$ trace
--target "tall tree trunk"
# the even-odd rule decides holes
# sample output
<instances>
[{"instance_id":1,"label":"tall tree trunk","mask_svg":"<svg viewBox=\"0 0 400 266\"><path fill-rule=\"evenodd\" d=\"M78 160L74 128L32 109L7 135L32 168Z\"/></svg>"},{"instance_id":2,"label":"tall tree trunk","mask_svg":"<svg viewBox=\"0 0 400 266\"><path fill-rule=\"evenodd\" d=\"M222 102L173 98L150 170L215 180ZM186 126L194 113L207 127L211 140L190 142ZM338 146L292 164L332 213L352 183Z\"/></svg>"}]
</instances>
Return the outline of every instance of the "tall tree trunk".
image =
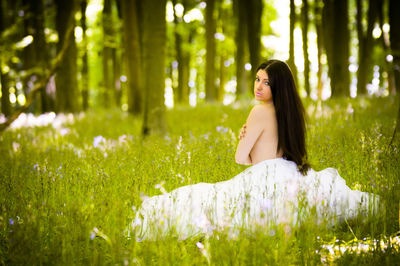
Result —
<instances>
[{"instance_id":1,"label":"tall tree trunk","mask_svg":"<svg viewBox=\"0 0 400 266\"><path fill-rule=\"evenodd\" d=\"M331 97L348 96L350 91L349 89L350 85L350 77L348 69L349 63L349 41L348 14L348 0L324 0L323 17L324 36L323 36L328 62L331 90Z\"/></svg>"},{"instance_id":2,"label":"tall tree trunk","mask_svg":"<svg viewBox=\"0 0 400 266\"><path fill-rule=\"evenodd\" d=\"M28 73L22 77L23 88L25 99L33 87L34 81L38 78L38 74L36 70L36 72L31 72L38 60L36 52L33 45L31 44L23 48L22 55L22 67L25 73ZM23 35L26 36L31 35L32 37L34 33L33 22L33 18L34 20L32 9L31 2L27 0L23 0L22 3L23 7L25 7L25 13L23 17L24 21L24 28ZM28 110L28 112L34 112L38 110L38 104L35 100ZM36 101L40 98L36 97ZM16 92L17 97L18 92Z\"/></svg>"},{"instance_id":3,"label":"tall tree trunk","mask_svg":"<svg viewBox=\"0 0 400 266\"><path fill-rule=\"evenodd\" d=\"M252 67L252 78L254 78L256 73L256 69L260 63L261 37L261 18L262 14L263 4L262 0L250 0L246 9L247 13L247 26L248 42L250 59L250 63ZM250 89L253 90L252 86Z\"/></svg>"},{"instance_id":4,"label":"tall tree trunk","mask_svg":"<svg viewBox=\"0 0 400 266\"><path fill-rule=\"evenodd\" d=\"M180 27L180 23L182 22L182 18L178 18L174 8L174 26L175 44L176 60L178 64L177 70L178 72L178 82L177 87L174 88L174 103L177 104L181 104L183 99L183 94L182 73L182 39ZM177 5L177 1L173 0L172 2L174 7ZM173 70L171 67L171 75L172 77ZM186 11L185 9L184 12Z\"/></svg>"},{"instance_id":5,"label":"tall tree trunk","mask_svg":"<svg viewBox=\"0 0 400 266\"><path fill-rule=\"evenodd\" d=\"M308 97L310 94L310 83L309 79L310 69L310 64L308 50L308 32L309 24L308 9L309 11L308 4L308 0L303 0L302 11L302 31L303 47L304 67L304 84Z\"/></svg>"},{"instance_id":6,"label":"tall tree trunk","mask_svg":"<svg viewBox=\"0 0 400 266\"><path fill-rule=\"evenodd\" d=\"M296 10L294 0L290 0L290 19L289 40L289 55L288 64L292 72L296 85L298 85L298 74L297 68L295 64L294 42L294 32L296 21Z\"/></svg>"},{"instance_id":7,"label":"tall tree trunk","mask_svg":"<svg viewBox=\"0 0 400 266\"><path fill-rule=\"evenodd\" d=\"M8 70L7 72L1 67L0 67L0 75L1 89L2 94L1 99L1 113L3 113L8 118L11 114L11 104L9 100ZM6 8L2 0L0 0L0 35L2 34L4 30L8 27L6 12ZM2 61L0 56L0 65L1 66L3 62Z\"/></svg>"},{"instance_id":8,"label":"tall tree trunk","mask_svg":"<svg viewBox=\"0 0 400 266\"><path fill-rule=\"evenodd\" d=\"M393 58L393 65L396 91L399 92L400 90L400 17L398 14L398 10L400 10L400 2L397 0L389 0L389 13L390 35L390 41ZM396 145L400 146L400 93L396 96L398 97L397 102L399 104L399 108L397 116L396 126L393 135L392 142Z\"/></svg>"},{"instance_id":9,"label":"tall tree trunk","mask_svg":"<svg viewBox=\"0 0 400 266\"><path fill-rule=\"evenodd\" d=\"M140 0L122 0L121 5L123 21L123 41L125 45L125 59L128 93L127 92L128 100L128 111L133 114L140 114L142 110L143 91L142 70L142 53L139 29L139 4ZM151 45L150 43L145 45Z\"/></svg>"},{"instance_id":10,"label":"tall tree trunk","mask_svg":"<svg viewBox=\"0 0 400 266\"><path fill-rule=\"evenodd\" d=\"M33 38L33 45L36 55L37 60L36 65L40 67L41 76L47 70L49 66L47 62L49 58L48 49L45 48L48 47L45 39L44 28L45 20L43 0L34 0L31 2L31 6L33 14L33 25L34 29ZM40 91L41 107L41 112L47 112L51 110L50 103L50 98L46 91L45 87Z\"/></svg>"},{"instance_id":11,"label":"tall tree trunk","mask_svg":"<svg viewBox=\"0 0 400 266\"><path fill-rule=\"evenodd\" d=\"M113 46L115 36L114 35L112 13L112 0L104 0L103 15L102 13L103 32L104 36L103 41L103 55L102 59L103 73L103 99L105 107L109 107L113 106L115 101L113 100L115 93L115 89L113 79L114 68L113 55Z\"/></svg>"},{"instance_id":12,"label":"tall tree trunk","mask_svg":"<svg viewBox=\"0 0 400 266\"><path fill-rule=\"evenodd\" d=\"M219 50L218 57L218 62L219 60L218 67L219 65L218 70L219 75L218 79L217 96L217 102L223 102L225 94L226 75L226 71L225 62L228 57L228 54L225 49L222 48L224 44L224 40L221 40L218 44L218 52ZM218 19L217 21L219 22L218 27L221 31L221 33L227 35L227 30L226 26L229 22L230 16L227 12L223 5L223 1L219 2L218 3Z\"/></svg>"},{"instance_id":13,"label":"tall tree trunk","mask_svg":"<svg viewBox=\"0 0 400 266\"><path fill-rule=\"evenodd\" d=\"M124 51L122 39L122 34L116 34L114 33L118 39L117 44L119 44L114 47L112 56L113 58L113 67L114 65L113 72L113 79L115 90L115 102L118 108L122 108L122 92L123 90L121 82L122 64L120 63L124 57ZM122 21L122 17L121 2L120 0L116 0L115 3L116 5L118 22L121 23ZM122 28L123 27L119 26L117 32L121 32Z\"/></svg>"},{"instance_id":14,"label":"tall tree trunk","mask_svg":"<svg viewBox=\"0 0 400 266\"><path fill-rule=\"evenodd\" d=\"M372 33L377 17L377 13L378 9L376 0L369 0L368 12L367 23L368 23L366 32L365 33L362 24L363 19L362 17L363 11L362 0L357 0L357 15L356 19L357 23L357 32L359 43L359 52L358 56L359 64L357 74L357 92L361 94L367 94L367 82L368 78L370 78L372 70L371 60L371 56L368 56L371 54L373 46L373 38Z\"/></svg>"},{"instance_id":15,"label":"tall tree trunk","mask_svg":"<svg viewBox=\"0 0 400 266\"><path fill-rule=\"evenodd\" d=\"M1 90L2 94L1 99L1 113L2 113L7 117L9 117L11 114L11 104L9 98L9 80L8 73L0 69L0 74ZM2 63L0 58L0 64Z\"/></svg>"},{"instance_id":16,"label":"tall tree trunk","mask_svg":"<svg viewBox=\"0 0 400 266\"><path fill-rule=\"evenodd\" d=\"M236 39L236 81L237 85L236 92L236 99L242 99L246 94L248 89L247 88L248 84L247 79L247 74L245 68L246 41L247 39L243 36L246 36L247 32L247 28L246 23L247 23L246 16L246 0L234 0L234 12L237 19L236 32L235 41Z\"/></svg>"},{"instance_id":17,"label":"tall tree trunk","mask_svg":"<svg viewBox=\"0 0 400 266\"><path fill-rule=\"evenodd\" d=\"M215 38L214 36L216 32L216 25L214 13L215 5L215 0L207 0L205 23L206 33L206 64L205 83L206 97L206 101L215 101L217 96L215 82L215 59L216 49Z\"/></svg>"},{"instance_id":18,"label":"tall tree trunk","mask_svg":"<svg viewBox=\"0 0 400 266\"><path fill-rule=\"evenodd\" d=\"M398 14L398 10L400 10L400 2L397 0L390 0L389 5L389 13L390 35L390 39L391 49L393 57L393 65L395 81L396 91L400 92L400 17Z\"/></svg>"},{"instance_id":19,"label":"tall tree trunk","mask_svg":"<svg viewBox=\"0 0 400 266\"><path fill-rule=\"evenodd\" d=\"M322 99L322 86L323 88L322 79L322 70L323 64L322 66L321 58L323 51L323 39L321 19L322 14L320 13L322 12L321 3L319 0L315 0L314 5L314 20L316 29L317 37L317 54L318 52L317 59L318 63L317 82L317 91L318 99Z\"/></svg>"},{"instance_id":20,"label":"tall tree trunk","mask_svg":"<svg viewBox=\"0 0 400 266\"><path fill-rule=\"evenodd\" d=\"M393 67L392 62L390 62L386 59L390 52L389 34L384 29L384 0L377 0L378 14L378 19L380 28L382 32L380 39L380 44L381 44L384 51L385 58L385 62L383 66L384 72L388 73L387 79L388 85L388 89L389 93L394 94L396 93L396 89L394 84Z\"/></svg>"},{"instance_id":21,"label":"tall tree trunk","mask_svg":"<svg viewBox=\"0 0 400 266\"><path fill-rule=\"evenodd\" d=\"M57 51L59 52L63 46L63 42L69 42L65 58L61 63L57 72L56 79L56 112L75 112L79 110L78 105L79 103L77 79L77 51L74 34L71 34L68 39L64 39L68 27L74 27L75 23L74 15L75 15L75 0L59 0L54 3L56 3L56 9L57 13L56 18L56 27L59 38L57 45Z\"/></svg>"},{"instance_id":22,"label":"tall tree trunk","mask_svg":"<svg viewBox=\"0 0 400 266\"><path fill-rule=\"evenodd\" d=\"M182 18L178 18L174 11L174 21L175 31L174 29L175 39L176 59L178 63L178 85L174 94L174 99L176 103L182 104L186 105L189 104L189 88L188 84L189 80L189 73L190 69L189 65L190 61L190 52L188 48L189 44L191 40L191 29L188 27L189 34L185 34L181 29L182 25ZM182 16L183 17L188 7L187 5L187 1L183 1L184 9ZM173 3L174 7L178 2L174 0Z\"/></svg>"},{"instance_id":23,"label":"tall tree trunk","mask_svg":"<svg viewBox=\"0 0 400 266\"><path fill-rule=\"evenodd\" d=\"M143 125L142 132L144 136L155 134L164 134L166 130L164 95L165 91L165 65L166 49L165 45L166 41L166 22L165 18L166 4L166 0L147 0L142 2L143 6L143 41L144 75L145 104Z\"/></svg>"},{"instance_id":24,"label":"tall tree trunk","mask_svg":"<svg viewBox=\"0 0 400 266\"><path fill-rule=\"evenodd\" d=\"M82 91L81 89L82 95L82 106L83 110L87 110L89 106L89 84L88 61L87 40L87 36L86 32L87 28L86 21L86 14L87 2L86 0L82 0L81 3L81 16L82 38L82 47L83 51L82 62Z\"/></svg>"}]
</instances>

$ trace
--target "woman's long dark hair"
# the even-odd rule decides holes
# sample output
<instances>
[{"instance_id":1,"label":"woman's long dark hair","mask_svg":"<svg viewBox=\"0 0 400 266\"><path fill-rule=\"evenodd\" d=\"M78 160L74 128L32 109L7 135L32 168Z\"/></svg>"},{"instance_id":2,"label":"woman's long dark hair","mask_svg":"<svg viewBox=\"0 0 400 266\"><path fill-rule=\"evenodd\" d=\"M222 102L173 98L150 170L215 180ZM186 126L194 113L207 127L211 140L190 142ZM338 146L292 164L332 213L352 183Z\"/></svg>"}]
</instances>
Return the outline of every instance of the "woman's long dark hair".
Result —
<instances>
[{"instance_id":1,"label":"woman's long dark hair","mask_svg":"<svg viewBox=\"0 0 400 266\"><path fill-rule=\"evenodd\" d=\"M276 113L278 129L278 151L283 150L283 156L296 163L300 172L304 175L306 174L310 167L307 158L306 143L305 139L306 135L305 116L304 108L298 93L296 87L291 70L286 63L278 60L270 60L258 66L257 71L264 70L268 75L271 90Z\"/></svg>"}]
</instances>

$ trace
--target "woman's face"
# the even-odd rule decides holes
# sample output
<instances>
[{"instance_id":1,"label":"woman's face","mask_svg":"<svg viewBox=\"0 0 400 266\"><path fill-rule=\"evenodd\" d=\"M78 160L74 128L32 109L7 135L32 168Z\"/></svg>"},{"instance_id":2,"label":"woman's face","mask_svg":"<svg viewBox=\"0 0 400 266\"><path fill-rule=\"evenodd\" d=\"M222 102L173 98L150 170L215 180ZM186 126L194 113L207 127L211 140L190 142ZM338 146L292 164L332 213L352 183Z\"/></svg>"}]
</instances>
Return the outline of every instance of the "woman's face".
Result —
<instances>
[{"instance_id":1,"label":"woman's face","mask_svg":"<svg viewBox=\"0 0 400 266\"><path fill-rule=\"evenodd\" d=\"M268 75L265 70L260 69L256 74L256 78L254 82L254 89L255 99L262 102L267 103L272 103L272 94L270 85Z\"/></svg>"}]
</instances>

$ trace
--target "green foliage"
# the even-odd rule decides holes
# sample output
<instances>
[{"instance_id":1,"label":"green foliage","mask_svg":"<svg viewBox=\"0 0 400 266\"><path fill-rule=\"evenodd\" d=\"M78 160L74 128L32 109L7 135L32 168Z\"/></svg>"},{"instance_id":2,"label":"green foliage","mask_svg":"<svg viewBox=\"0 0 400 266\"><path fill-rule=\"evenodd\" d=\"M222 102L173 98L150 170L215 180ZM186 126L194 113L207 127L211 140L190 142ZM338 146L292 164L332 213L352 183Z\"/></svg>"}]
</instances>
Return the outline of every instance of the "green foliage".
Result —
<instances>
[{"instance_id":1,"label":"green foliage","mask_svg":"<svg viewBox=\"0 0 400 266\"><path fill-rule=\"evenodd\" d=\"M182 241L174 239L152 242L139 242L126 237L126 228L134 217L134 208L139 206L143 195L160 195L157 184L162 184L167 191L184 185L202 182L217 182L231 178L246 168L233 162L238 132L244 122L251 106L245 104L234 106L200 105L195 108L180 107L167 111L168 135L163 138L155 137L142 140L140 136L141 120L116 110L107 111L93 111L75 116L60 126L30 127L6 130L0 138L0 264L137 264L141 265L166 264L184 265L201 264L283 264L317 264L335 261L341 264L395 263L399 258L399 247L378 248L373 246L367 251L335 248L370 244L376 239L388 242L398 229L399 175L400 157L398 147L388 147L395 122L396 107L391 98L377 99L362 98L357 100L342 99L320 103L306 102L306 108L309 115L308 130L308 144L309 158L315 170L331 167L337 168L350 187L377 193L382 196L386 208L382 216L371 221L354 221L332 230L316 229L312 223L305 223L301 228L289 230L282 226L252 234L243 232L231 240L224 231L209 238L201 236Z\"/></svg>"}]
</instances>

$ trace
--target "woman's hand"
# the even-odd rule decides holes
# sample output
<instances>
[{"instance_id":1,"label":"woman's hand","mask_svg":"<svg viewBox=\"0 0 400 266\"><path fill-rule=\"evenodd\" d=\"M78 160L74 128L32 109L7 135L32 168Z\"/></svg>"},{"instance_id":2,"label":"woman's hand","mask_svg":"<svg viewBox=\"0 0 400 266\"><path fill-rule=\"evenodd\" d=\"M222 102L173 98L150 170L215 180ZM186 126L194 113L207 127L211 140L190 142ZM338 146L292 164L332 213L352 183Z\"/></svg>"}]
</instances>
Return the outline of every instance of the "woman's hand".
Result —
<instances>
[{"instance_id":1,"label":"woman's hand","mask_svg":"<svg viewBox=\"0 0 400 266\"><path fill-rule=\"evenodd\" d=\"M243 139L246 133L246 124L244 124L242 128L240 130L239 136L239 140Z\"/></svg>"}]
</instances>

